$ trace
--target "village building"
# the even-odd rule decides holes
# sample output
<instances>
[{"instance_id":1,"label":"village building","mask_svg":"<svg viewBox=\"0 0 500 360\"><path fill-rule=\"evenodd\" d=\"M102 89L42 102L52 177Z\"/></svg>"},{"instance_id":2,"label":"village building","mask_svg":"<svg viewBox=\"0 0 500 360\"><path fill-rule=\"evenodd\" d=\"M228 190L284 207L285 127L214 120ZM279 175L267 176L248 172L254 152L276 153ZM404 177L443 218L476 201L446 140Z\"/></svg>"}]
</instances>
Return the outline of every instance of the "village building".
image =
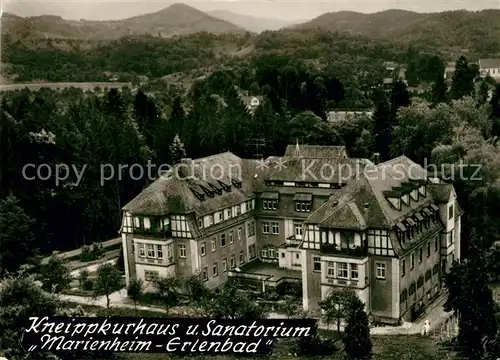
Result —
<instances>
[{"instance_id":1,"label":"village building","mask_svg":"<svg viewBox=\"0 0 500 360\"><path fill-rule=\"evenodd\" d=\"M184 278L198 274L210 289L220 286L230 277L237 278L249 289L262 292L296 288L302 289L303 307L312 313L320 312L318 303L331 292L347 287L353 288L365 304L366 309L378 321L394 323L400 320L412 321L439 292L442 285L442 277L453 261L460 258L460 218L462 214L452 185L431 179L423 168L404 156L379 164L376 157L372 160L349 158L344 146L309 146L289 145L283 157L269 157L266 161L243 159L228 152L196 160L186 159L159 178L123 208L122 238L127 285L133 278L140 278L150 285L158 276Z\"/></svg>"}]
</instances>

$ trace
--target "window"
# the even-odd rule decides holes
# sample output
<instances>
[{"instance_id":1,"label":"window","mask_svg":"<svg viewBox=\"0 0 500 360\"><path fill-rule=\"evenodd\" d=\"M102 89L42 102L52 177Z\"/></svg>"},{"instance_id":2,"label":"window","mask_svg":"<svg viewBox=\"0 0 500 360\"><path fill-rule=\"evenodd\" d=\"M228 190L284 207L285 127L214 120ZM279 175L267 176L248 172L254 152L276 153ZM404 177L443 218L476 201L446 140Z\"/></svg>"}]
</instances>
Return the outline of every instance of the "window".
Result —
<instances>
[{"instance_id":1,"label":"window","mask_svg":"<svg viewBox=\"0 0 500 360\"><path fill-rule=\"evenodd\" d=\"M404 277L405 275L405 270L406 266L405 263L405 259L402 259L401 262L401 276Z\"/></svg>"},{"instance_id":2,"label":"window","mask_svg":"<svg viewBox=\"0 0 500 360\"><path fill-rule=\"evenodd\" d=\"M155 256L155 250L154 245L152 245L148 244L147 247L147 257L150 258L154 258Z\"/></svg>"},{"instance_id":3,"label":"window","mask_svg":"<svg viewBox=\"0 0 500 360\"><path fill-rule=\"evenodd\" d=\"M239 216L241 213L241 205L237 205L236 208L236 216Z\"/></svg>"},{"instance_id":4,"label":"window","mask_svg":"<svg viewBox=\"0 0 500 360\"><path fill-rule=\"evenodd\" d=\"M243 264L244 262L244 252L245 251L241 250L239 256L239 264Z\"/></svg>"},{"instance_id":5,"label":"window","mask_svg":"<svg viewBox=\"0 0 500 360\"><path fill-rule=\"evenodd\" d=\"M206 242L202 242L200 248L201 256L205 256L206 254Z\"/></svg>"},{"instance_id":6,"label":"window","mask_svg":"<svg viewBox=\"0 0 500 360\"><path fill-rule=\"evenodd\" d=\"M311 202L307 201L296 201L296 212L310 212L311 210Z\"/></svg>"},{"instance_id":7,"label":"window","mask_svg":"<svg viewBox=\"0 0 500 360\"><path fill-rule=\"evenodd\" d=\"M296 223L295 225L294 223L295 229L295 234L296 238L301 239L303 234L303 225L300 223Z\"/></svg>"},{"instance_id":8,"label":"window","mask_svg":"<svg viewBox=\"0 0 500 360\"><path fill-rule=\"evenodd\" d=\"M186 245L178 245L179 255L180 258L186 258L187 256L186 249Z\"/></svg>"},{"instance_id":9,"label":"window","mask_svg":"<svg viewBox=\"0 0 500 360\"><path fill-rule=\"evenodd\" d=\"M409 287L409 295L413 295L415 293L416 289L415 283L413 282Z\"/></svg>"},{"instance_id":10,"label":"window","mask_svg":"<svg viewBox=\"0 0 500 360\"><path fill-rule=\"evenodd\" d=\"M144 225L144 229L150 229L151 227L150 219L146 217L146 218L143 219Z\"/></svg>"},{"instance_id":11,"label":"window","mask_svg":"<svg viewBox=\"0 0 500 360\"><path fill-rule=\"evenodd\" d=\"M202 269L201 276L202 280L204 281L208 281L208 269L209 268L205 267Z\"/></svg>"},{"instance_id":12,"label":"window","mask_svg":"<svg viewBox=\"0 0 500 360\"><path fill-rule=\"evenodd\" d=\"M438 250L438 236L436 236L434 243L434 251L437 252Z\"/></svg>"},{"instance_id":13,"label":"window","mask_svg":"<svg viewBox=\"0 0 500 360\"><path fill-rule=\"evenodd\" d=\"M272 225L272 234L274 235L278 235L279 233L279 223L277 222L273 222Z\"/></svg>"},{"instance_id":14,"label":"window","mask_svg":"<svg viewBox=\"0 0 500 360\"><path fill-rule=\"evenodd\" d=\"M453 204L451 204L448 209L448 219L451 220L453 218L454 214L454 208Z\"/></svg>"},{"instance_id":15,"label":"window","mask_svg":"<svg viewBox=\"0 0 500 360\"><path fill-rule=\"evenodd\" d=\"M435 264L433 268L433 275L437 274L439 271L439 264Z\"/></svg>"},{"instance_id":16,"label":"window","mask_svg":"<svg viewBox=\"0 0 500 360\"><path fill-rule=\"evenodd\" d=\"M265 234L269 234L270 232L270 223L266 221L263 221L262 224L262 233Z\"/></svg>"},{"instance_id":17,"label":"window","mask_svg":"<svg viewBox=\"0 0 500 360\"><path fill-rule=\"evenodd\" d=\"M335 263L331 261L328 261L327 264L327 277L335 277Z\"/></svg>"},{"instance_id":18,"label":"window","mask_svg":"<svg viewBox=\"0 0 500 360\"><path fill-rule=\"evenodd\" d=\"M213 273L213 277L216 277L218 274L218 265L216 261L213 265L212 271Z\"/></svg>"},{"instance_id":19,"label":"window","mask_svg":"<svg viewBox=\"0 0 500 360\"><path fill-rule=\"evenodd\" d=\"M140 218L138 217L134 217L134 227L136 228L140 228L141 226L140 222Z\"/></svg>"},{"instance_id":20,"label":"window","mask_svg":"<svg viewBox=\"0 0 500 360\"><path fill-rule=\"evenodd\" d=\"M221 242L221 247L227 246L226 245L226 236L225 234L221 234L221 238L220 236Z\"/></svg>"},{"instance_id":21,"label":"window","mask_svg":"<svg viewBox=\"0 0 500 360\"><path fill-rule=\"evenodd\" d=\"M358 279L358 265L356 264L350 264L351 270L351 279Z\"/></svg>"},{"instance_id":22,"label":"window","mask_svg":"<svg viewBox=\"0 0 500 360\"><path fill-rule=\"evenodd\" d=\"M231 209L226 209L226 214L227 218L231 218L232 216L232 214Z\"/></svg>"},{"instance_id":23,"label":"window","mask_svg":"<svg viewBox=\"0 0 500 360\"><path fill-rule=\"evenodd\" d=\"M217 219L218 221L222 221L223 219L223 213L224 212L220 211L217 213Z\"/></svg>"},{"instance_id":24,"label":"window","mask_svg":"<svg viewBox=\"0 0 500 360\"><path fill-rule=\"evenodd\" d=\"M229 243L232 244L233 244L234 240L234 234L233 230L230 230L229 233Z\"/></svg>"},{"instance_id":25,"label":"window","mask_svg":"<svg viewBox=\"0 0 500 360\"><path fill-rule=\"evenodd\" d=\"M414 261L415 263L414 258L414 253L412 253L410 257L410 269L414 269Z\"/></svg>"},{"instance_id":26,"label":"window","mask_svg":"<svg viewBox=\"0 0 500 360\"><path fill-rule=\"evenodd\" d=\"M271 210L276 211L277 209L277 200L263 200L262 205L262 209L265 210Z\"/></svg>"},{"instance_id":27,"label":"window","mask_svg":"<svg viewBox=\"0 0 500 360\"><path fill-rule=\"evenodd\" d=\"M251 236L255 235L255 223L254 221L247 223L247 236Z\"/></svg>"},{"instance_id":28,"label":"window","mask_svg":"<svg viewBox=\"0 0 500 360\"><path fill-rule=\"evenodd\" d=\"M261 254L262 258L267 258L268 256L268 250L269 249L266 248L262 249Z\"/></svg>"},{"instance_id":29,"label":"window","mask_svg":"<svg viewBox=\"0 0 500 360\"><path fill-rule=\"evenodd\" d=\"M421 288L423 286L424 282L424 276L421 275L418 279L417 282L417 289Z\"/></svg>"},{"instance_id":30,"label":"window","mask_svg":"<svg viewBox=\"0 0 500 360\"><path fill-rule=\"evenodd\" d=\"M385 279L386 277L386 267L384 263L376 263L376 278L379 279Z\"/></svg>"},{"instance_id":31,"label":"window","mask_svg":"<svg viewBox=\"0 0 500 360\"><path fill-rule=\"evenodd\" d=\"M454 230L450 231L447 235L448 239L447 240L447 246L449 246L454 243Z\"/></svg>"},{"instance_id":32,"label":"window","mask_svg":"<svg viewBox=\"0 0 500 360\"><path fill-rule=\"evenodd\" d=\"M211 248L212 252L215 252L216 250L216 237L213 237L211 240Z\"/></svg>"},{"instance_id":33,"label":"window","mask_svg":"<svg viewBox=\"0 0 500 360\"><path fill-rule=\"evenodd\" d=\"M344 279L348 278L348 264L339 262L338 264L337 262L337 277L340 278L344 278Z\"/></svg>"},{"instance_id":34,"label":"window","mask_svg":"<svg viewBox=\"0 0 500 360\"><path fill-rule=\"evenodd\" d=\"M313 271L316 272L321 272L321 258L319 257L313 257Z\"/></svg>"},{"instance_id":35,"label":"window","mask_svg":"<svg viewBox=\"0 0 500 360\"><path fill-rule=\"evenodd\" d=\"M239 227L237 231L237 235L239 241L240 240L242 239L242 227Z\"/></svg>"},{"instance_id":36,"label":"window","mask_svg":"<svg viewBox=\"0 0 500 360\"><path fill-rule=\"evenodd\" d=\"M214 215L209 215L209 225L213 225L214 223Z\"/></svg>"},{"instance_id":37,"label":"window","mask_svg":"<svg viewBox=\"0 0 500 360\"><path fill-rule=\"evenodd\" d=\"M234 269L236 265L235 258L235 254L232 254L230 260L230 264L231 270L233 267Z\"/></svg>"},{"instance_id":38,"label":"window","mask_svg":"<svg viewBox=\"0 0 500 360\"><path fill-rule=\"evenodd\" d=\"M156 257L159 259L163 259L163 250L161 245L156 245Z\"/></svg>"},{"instance_id":39,"label":"window","mask_svg":"<svg viewBox=\"0 0 500 360\"><path fill-rule=\"evenodd\" d=\"M203 218L199 218L198 221L199 227L202 228L203 228Z\"/></svg>"},{"instance_id":40,"label":"window","mask_svg":"<svg viewBox=\"0 0 500 360\"><path fill-rule=\"evenodd\" d=\"M144 275L145 273L145 281L152 282L159 278L159 272L155 271L151 271L145 270Z\"/></svg>"},{"instance_id":41,"label":"window","mask_svg":"<svg viewBox=\"0 0 500 360\"><path fill-rule=\"evenodd\" d=\"M421 246L419 249L419 263L421 263L423 259L423 250Z\"/></svg>"},{"instance_id":42,"label":"window","mask_svg":"<svg viewBox=\"0 0 500 360\"><path fill-rule=\"evenodd\" d=\"M145 257L145 245L143 244L139 244L139 256L141 257Z\"/></svg>"},{"instance_id":43,"label":"window","mask_svg":"<svg viewBox=\"0 0 500 360\"><path fill-rule=\"evenodd\" d=\"M429 268L425 274L425 280L426 282L430 280L432 276L432 272Z\"/></svg>"},{"instance_id":44,"label":"window","mask_svg":"<svg viewBox=\"0 0 500 360\"><path fill-rule=\"evenodd\" d=\"M227 258L224 258L222 261L223 272L226 272L227 270Z\"/></svg>"},{"instance_id":45,"label":"window","mask_svg":"<svg viewBox=\"0 0 500 360\"><path fill-rule=\"evenodd\" d=\"M269 248L268 250L269 258L271 259L275 258L275 249L273 248Z\"/></svg>"},{"instance_id":46,"label":"window","mask_svg":"<svg viewBox=\"0 0 500 360\"><path fill-rule=\"evenodd\" d=\"M253 244L248 247L249 259L252 259L256 257L256 246L257 245Z\"/></svg>"},{"instance_id":47,"label":"window","mask_svg":"<svg viewBox=\"0 0 500 360\"><path fill-rule=\"evenodd\" d=\"M426 246L427 250L426 253L428 254L425 256L430 257L430 251L431 253L430 247L431 249L430 242L428 242Z\"/></svg>"},{"instance_id":48,"label":"window","mask_svg":"<svg viewBox=\"0 0 500 360\"><path fill-rule=\"evenodd\" d=\"M167 244L167 256L170 261L171 261L172 257L172 244Z\"/></svg>"}]
</instances>

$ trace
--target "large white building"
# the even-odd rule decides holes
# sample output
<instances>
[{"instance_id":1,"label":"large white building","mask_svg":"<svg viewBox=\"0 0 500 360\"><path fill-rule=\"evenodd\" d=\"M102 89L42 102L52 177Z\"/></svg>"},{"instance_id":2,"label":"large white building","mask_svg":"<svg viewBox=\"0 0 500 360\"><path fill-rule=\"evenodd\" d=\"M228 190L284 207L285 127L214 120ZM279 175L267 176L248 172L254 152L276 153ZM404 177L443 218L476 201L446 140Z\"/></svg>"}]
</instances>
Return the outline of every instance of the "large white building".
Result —
<instances>
[{"instance_id":1,"label":"large white building","mask_svg":"<svg viewBox=\"0 0 500 360\"><path fill-rule=\"evenodd\" d=\"M368 160L348 158L344 147L298 146L290 145L283 157L271 157L264 163L240 158L230 152L195 160L185 159L167 176L158 179L124 207L122 234L127 282L137 277L149 283L158 276L183 278L198 274L211 289L222 284L230 277L238 278L255 291L285 291L289 288L302 288L304 308L312 312L319 311L318 302L331 292L345 287L355 288L367 309L377 320L391 323L403 319L412 321L440 290L443 275L454 260L460 258L460 219L461 213L452 184L431 182L423 168L403 156L377 165Z\"/></svg>"}]
</instances>

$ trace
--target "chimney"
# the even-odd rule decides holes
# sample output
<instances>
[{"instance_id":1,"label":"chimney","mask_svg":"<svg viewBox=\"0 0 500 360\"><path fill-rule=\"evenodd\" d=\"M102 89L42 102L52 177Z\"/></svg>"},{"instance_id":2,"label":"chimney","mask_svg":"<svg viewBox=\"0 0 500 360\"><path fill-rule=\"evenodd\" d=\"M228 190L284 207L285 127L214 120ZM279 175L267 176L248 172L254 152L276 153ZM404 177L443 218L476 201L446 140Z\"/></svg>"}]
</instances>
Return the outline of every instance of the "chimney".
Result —
<instances>
[{"instance_id":1,"label":"chimney","mask_svg":"<svg viewBox=\"0 0 500 360\"><path fill-rule=\"evenodd\" d=\"M378 153L374 153L372 157L372 162L376 165L378 165L380 162L380 154Z\"/></svg>"},{"instance_id":2,"label":"chimney","mask_svg":"<svg viewBox=\"0 0 500 360\"><path fill-rule=\"evenodd\" d=\"M300 157L301 156L300 153L300 148L299 143L297 138L296 140L296 144L295 155L296 157Z\"/></svg>"},{"instance_id":3,"label":"chimney","mask_svg":"<svg viewBox=\"0 0 500 360\"><path fill-rule=\"evenodd\" d=\"M370 203L364 203L363 209L365 213L368 212L369 204Z\"/></svg>"},{"instance_id":4,"label":"chimney","mask_svg":"<svg viewBox=\"0 0 500 360\"><path fill-rule=\"evenodd\" d=\"M178 166L178 175L180 179L184 179L191 178L193 174L193 162L191 158L182 158Z\"/></svg>"}]
</instances>

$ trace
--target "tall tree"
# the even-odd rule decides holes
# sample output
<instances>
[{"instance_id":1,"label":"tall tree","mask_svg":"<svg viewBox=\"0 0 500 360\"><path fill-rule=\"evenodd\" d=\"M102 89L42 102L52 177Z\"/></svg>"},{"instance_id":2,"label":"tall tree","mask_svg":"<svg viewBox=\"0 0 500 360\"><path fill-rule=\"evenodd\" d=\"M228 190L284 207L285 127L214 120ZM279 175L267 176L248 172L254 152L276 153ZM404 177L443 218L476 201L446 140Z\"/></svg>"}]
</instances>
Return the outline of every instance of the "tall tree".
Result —
<instances>
[{"instance_id":1,"label":"tall tree","mask_svg":"<svg viewBox=\"0 0 500 360\"><path fill-rule=\"evenodd\" d=\"M489 285L489 280L484 257L482 251L475 247L470 247L468 257L459 263L455 262L452 266L448 274L444 275L444 281L445 285L448 290L448 297L444 305L445 311L453 311L458 315L459 321L459 333L457 339L462 353L468 358L472 360L476 360L482 357L484 350L483 344L485 340L494 339L497 331L497 325L495 317L495 305ZM474 243L480 243L483 241L474 240Z\"/></svg>"},{"instance_id":2,"label":"tall tree","mask_svg":"<svg viewBox=\"0 0 500 360\"><path fill-rule=\"evenodd\" d=\"M0 277L4 275L8 272L14 272L18 270L21 265L36 254L36 249L34 243L33 227L34 223L32 219L27 216L20 204L19 200L10 194L6 199L0 200Z\"/></svg>"},{"instance_id":3,"label":"tall tree","mask_svg":"<svg viewBox=\"0 0 500 360\"><path fill-rule=\"evenodd\" d=\"M369 319L364 309L364 303L355 294L351 299L346 312L346 324L344 332L343 341L346 353L350 359L364 359L362 360L370 359L372 355L372 343L370 337Z\"/></svg>"},{"instance_id":4,"label":"tall tree","mask_svg":"<svg viewBox=\"0 0 500 360\"><path fill-rule=\"evenodd\" d=\"M323 311L323 317L328 326L335 321L337 326L337 332L341 333L340 332L341 325L342 321L346 320L350 310L349 310L352 303L356 296L354 292L350 289L346 288L345 290L341 291L331 291L326 298L319 303L320 306Z\"/></svg>"},{"instance_id":5,"label":"tall tree","mask_svg":"<svg viewBox=\"0 0 500 360\"><path fill-rule=\"evenodd\" d=\"M97 277L94 284L93 294L94 298L106 297L106 305L109 310L110 307L110 295L114 292L119 290L123 287L122 276L117 268L111 264L105 264L100 266L97 273Z\"/></svg>"},{"instance_id":6,"label":"tall tree","mask_svg":"<svg viewBox=\"0 0 500 360\"><path fill-rule=\"evenodd\" d=\"M470 66L467 60L463 55L456 61L455 70L453 74L451 87L450 91L452 99L459 99L465 96L473 94L474 90L474 79L476 75L474 68Z\"/></svg>"},{"instance_id":7,"label":"tall tree","mask_svg":"<svg viewBox=\"0 0 500 360\"><path fill-rule=\"evenodd\" d=\"M171 132L175 134L182 134L185 119L186 115L184 110L182 106L182 101L180 96L176 96L174 100L170 114L169 118L170 128Z\"/></svg>"},{"instance_id":8,"label":"tall tree","mask_svg":"<svg viewBox=\"0 0 500 360\"><path fill-rule=\"evenodd\" d=\"M172 166L180 162L182 158L186 157L186 152L185 152L183 143L182 142L177 134L174 138L173 142L170 147L169 149L170 153L170 158L172 162Z\"/></svg>"},{"instance_id":9,"label":"tall tree","mask_svg":"<svg viewBox=\"0 0 500 360\"><path fill-rule=\"evenodd\" d=\"M442 73L437 73L436 76L432 89L432 100L435 104L443 102L446 102L447 98L446 99L447 86L444 78L444 74Z\"/></svg>"},{"instance_id":10,"label":"tall tree","mask_svg":"<svg viewBox=\"0 0 500 360\"><path fill-rule=\"evenodd\" d=\"M406 85L401 78L393 83L393 85L390 97L392 125L396 124L395 123L397 112L400 107L406 107L410 105L411 101L409 93Z\"/></svg>"},{"instance_id":11,"label":"tall tree","mask_svg":"<svg viewBox=\"0 0 500 360\"><path fill-rule=\"evenodd\" d=\"M373 116L374 122L375 146L376 150L380 155L382 160L384 161L389 159L389 149L391 142L391 136L392 126L390 116L390 107L387 98L384 93L380 93L377 100Z\"/></svg>"}]
</instances>

